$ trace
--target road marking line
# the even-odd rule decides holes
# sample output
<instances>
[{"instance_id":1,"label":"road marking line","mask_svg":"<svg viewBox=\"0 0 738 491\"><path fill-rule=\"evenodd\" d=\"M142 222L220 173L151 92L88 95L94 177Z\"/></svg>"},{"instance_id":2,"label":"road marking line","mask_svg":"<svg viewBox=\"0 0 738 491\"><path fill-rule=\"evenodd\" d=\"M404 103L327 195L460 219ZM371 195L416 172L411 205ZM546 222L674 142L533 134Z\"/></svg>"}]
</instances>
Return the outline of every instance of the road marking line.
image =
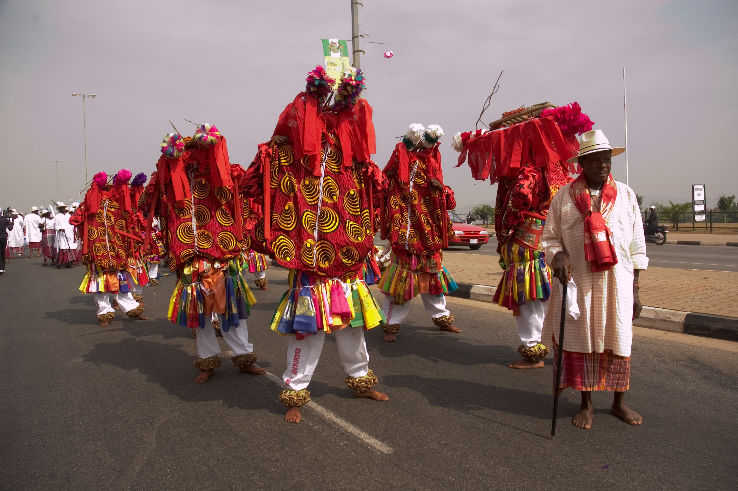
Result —
<instances>
[{"instance_id":1,"label":"road marking line","mask_svg":"<svg viewBox=\"0 0 738 491\"><path fill-rule=\"evenodd\" d=\"M311 409L328 422L333 424L342 430L357 438L371 448L383 454L389 454L393 453L394 449L382 442L335 414L330 410L311 400L305 406ZM282 388L285 384L281 378L269 372L266 372L267 377Z\"/></svg>"}]
</instances>

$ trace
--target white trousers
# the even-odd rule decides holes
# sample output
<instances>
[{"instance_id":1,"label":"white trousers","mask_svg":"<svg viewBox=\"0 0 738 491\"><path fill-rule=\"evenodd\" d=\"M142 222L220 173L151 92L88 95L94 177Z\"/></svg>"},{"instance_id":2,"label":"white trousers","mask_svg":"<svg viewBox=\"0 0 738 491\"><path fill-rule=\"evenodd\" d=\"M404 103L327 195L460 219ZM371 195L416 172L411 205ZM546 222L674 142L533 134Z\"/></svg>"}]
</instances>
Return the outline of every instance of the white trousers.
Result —
<instances>
[{"instance_id":1,"label":"white trousers","mask_svg":"<svg viewBox=\"0 0 738 491\"><path fill-rule=\"evenodd\" d=\"M295 390L301 390L308 387L319 360L326 336L324 330L319 330L316 334L308 336L300 340L292 335L287 350L287 367L282 377L285 384L288 388ZM340 361L346 374L351 377L364 377L368 372L369 357L365 342L364 331L363 327L346 327L332 333L335 337Z\"/></svg>"},{"instance_id":2,"label":"white trousers","mask_svg":"<svg viewBox=\"0 0 738 491\"><path fill-rule=\"evenodd\" d=\"M196 328L196 343L199 358L207 358L216 356L222 352L212 325L212 317L206 316L204 328ZM231 327L227 332L222 330L222 337L236 356L244 354L249 354L253 352L253 344L249 343L248 338L248 334L247 323L245 319L240 319L238 327Z\"/></svg>"},{"instance_id":3,"label":"white trousers","mask_svg":"<svg viewBox=\"0 0 738 491\"><path fill-rule=\"evenodd\" d=\"M94 293L94 299L98 308L97 315L101 315L115 311L111 304L110 297L111 293L103 292L103 293ZM132 292L122 293L114 294L115 299L123 312L127 312L139 306L139 304L133 297Z\"/></svg>"},{"instance_id":4,"label":"white trousers","mask_svg":"<svg viewBox=\"0 0 738 491\"><path fill-rule=\"evenodd\" d=\"M400 324L408 315L410 308L410 300L402 304L396 304L392 301L392 297L388 295L384 295L382 308L387 318L387 324ZM428 294L420 294L426 311L432 318L436 318L447 315L450 315L450 311L446 307L446 300L445 295L439 296Z\"/></svg>"},{"instance_id":5,"label":"white trousers","mask_svg":"<svg viewBox=\"0 0 738 491\"><path fill-rule=\"evenodd\" d=\"M151 279L156 279L158 275L159 263L147 262L148 276Z\"/></svg>"},{"instance_id":6,"label":"white trousers","mask_svg":"<svg viewBox=\"0 0 738 491\"><path fill-rule=\"evenodd\" d=\"M535 301L527 301L519 306L520 316L515 316L517 327L517 331L521 344L527 347L531 347L541 342L541 337L545 316L547 306L547 302L537 300Z\"/></svg>"}]
</instances>

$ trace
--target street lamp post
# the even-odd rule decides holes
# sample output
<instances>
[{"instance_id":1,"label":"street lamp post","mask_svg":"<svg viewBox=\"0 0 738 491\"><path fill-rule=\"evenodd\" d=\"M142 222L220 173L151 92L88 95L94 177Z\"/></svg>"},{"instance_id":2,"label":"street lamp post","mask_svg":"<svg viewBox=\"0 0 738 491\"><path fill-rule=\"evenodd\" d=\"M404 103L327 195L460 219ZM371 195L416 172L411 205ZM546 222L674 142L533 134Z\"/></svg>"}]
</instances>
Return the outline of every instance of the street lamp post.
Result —
<instances>
[{"instance_id":1,"label":"street lamp post","mask_svg":"<svg viewBox=\"0 0 738 491\"><path fill-rule=\"evenodd\" d=\"M88 181L88 174L87 151L86 124L86 98L95 98L97 94L86 94L77 92L73 92L71 96L81 96L83 101L83 125L84 147L85 173L85 185Z\"/></svg>"},{"instance_id":2,"label":"street lamp post","mask_svg":"<svg viewBox=\"0 0 738 491\"><path fill-rule=\"evenodd\" d=\"M50 163L55 163L56 165L56 185L57 183L56 190L57 194L56 195L56 200L58 200L60 195L59 190L59 164L64 162L62 161L64 160L50 160Z\"/></svg>"}]
</instances>

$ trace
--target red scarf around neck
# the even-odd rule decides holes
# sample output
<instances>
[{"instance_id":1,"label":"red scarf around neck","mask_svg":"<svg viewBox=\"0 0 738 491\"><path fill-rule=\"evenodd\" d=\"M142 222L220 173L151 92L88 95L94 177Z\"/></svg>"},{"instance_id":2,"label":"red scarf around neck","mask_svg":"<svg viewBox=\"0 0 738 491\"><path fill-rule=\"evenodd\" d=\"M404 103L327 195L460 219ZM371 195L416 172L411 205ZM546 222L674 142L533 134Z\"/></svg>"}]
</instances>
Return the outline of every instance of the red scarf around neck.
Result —
<instances>
[{"instance_id":1,"label":"red scarf around neck","mask_svg":"<svg viewBox=\"0 0 738 491\"><path fill-rule=\"evenodd\" d=\"M617 195L617 188L614 180L610 174L602 187L600 206L599 210L593 212L588 183L583 173L570 185L570 195L580 213L584 216L584 239L585 259L590 263L592 272L599 272L608 270L618 262L616 255L611 232L605 223L614 206Z\"/></svg>"}]
</instances>

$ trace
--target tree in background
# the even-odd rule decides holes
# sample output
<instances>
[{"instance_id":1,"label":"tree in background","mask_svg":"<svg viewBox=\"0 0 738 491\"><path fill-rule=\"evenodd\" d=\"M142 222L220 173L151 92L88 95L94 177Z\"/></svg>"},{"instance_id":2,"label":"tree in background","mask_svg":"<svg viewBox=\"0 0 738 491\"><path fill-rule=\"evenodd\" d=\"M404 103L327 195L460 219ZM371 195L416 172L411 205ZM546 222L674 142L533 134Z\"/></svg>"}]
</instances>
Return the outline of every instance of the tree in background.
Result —
<instances>
[{"instance_id":1,"label":"tree in background","mask_svg":"<svg viewBox=\"0 0 738 491\"><path fill-rule=\"evenodd\" d=\"M642 208L643 204L643 195L636 194L637 201L639 208Z\"/></svg>"},{"instance_id":2,"label":"tree in background","mask_svg":"<svg viewBox=\"0 0 738 491\"><path fill-rule=\"evenodd\" d=\"M721 195L718 200L717 205L717 209L722 213L723 223L727 223L728 219L728 212L738 212L738 205L735 201L736 197L735 195ZM735 221L734 217L731 221Z\"/></svg>"},{"instance_id":3,"label":"tree in background","mask_svg":"<svg viewBox=\"0 0 738 491\"><path fill-rule=\"evenodd\" d=\"M733 211L731 210L737 206L735 202L736 196L734 195L726 196L728 195L721 195L718 200L717 205L718 210L722 212L726 212Z\"/></svg>"},{"instance_id":4,"label":"tree in background","mask_svg":"<svg viewBox=\"0 0 738 491\"><path fill-rule=\"evenodd\" d=\"M471 210L469 214L473 217L473 220L483 220L484 225L488 225L490 221L494 220L495 213L495 209L493 206L484 204L486 205L479 205L475 207Z\"/></svg>"},{"instance_id":5,"label":"tree in background","mask_svg":"<svg viewBox=\"0 0 738 491\"><path fill-rule=\"evenodd\" d=\"M657 212L662 216L668 218L674 227L675 230L678 230L678 223L681 215L690 213L692 206L692 202L680 203L676 203L669 201L669 206L658 204L657 207Z\"/></svg>"}]
</instances>

